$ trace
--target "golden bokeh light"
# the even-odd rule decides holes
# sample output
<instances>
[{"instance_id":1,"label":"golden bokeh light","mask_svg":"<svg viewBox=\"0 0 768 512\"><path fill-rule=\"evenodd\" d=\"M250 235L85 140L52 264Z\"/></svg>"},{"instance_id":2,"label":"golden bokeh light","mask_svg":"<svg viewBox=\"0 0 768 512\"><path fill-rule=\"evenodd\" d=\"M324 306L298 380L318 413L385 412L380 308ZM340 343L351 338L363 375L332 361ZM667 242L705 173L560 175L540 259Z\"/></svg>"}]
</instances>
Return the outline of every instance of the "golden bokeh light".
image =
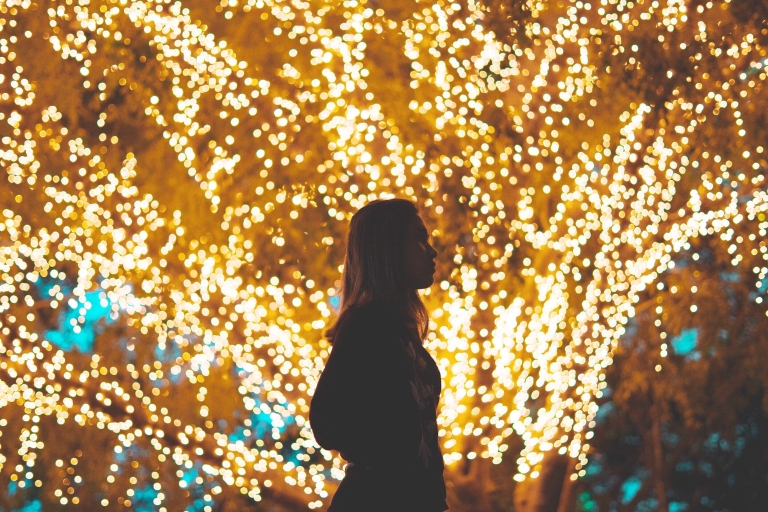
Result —
<instances>
[{"instance_id":1,"label":"golden bokeh light","mask_svg":"<svg viewBox=\"0 0 768 512\"><path fill-rule=\"evenodd\" d=\"M606 368L643 291L652 286L693 236L717 234L730 245L735 267L751 247L733 227L747 225L752 243L768 231L760 92L765 78L767 28L745 22L727 38L719 21L736 19L729 2L656 1L526 2L513 20L498 2L431 3L349 0L336 3L262 0L207 2L64 0L55 2L8 0L0 10L0 160L7 175L0 200L0 406L20 416L20 460L11 477L21 487L42 484L35 471L42 418L55 417L59 428L111 431L115 461L104 481L116 489L100 503L105 507L136 502L140 484L121 453L140 445L153 450L153 504L163 508L168 473L182 490L206 482L207 511L226 485L258 501L267 493L314 508L323 506L343 472L343 460L315 445L307 419L309 400L330 348L321 337L337 304L339 264L347 221L360 206L377 197L406 196L419 201L440 251L437 284L423 296L433 316L427 345L442 372L444 388L438 424L446 464L516 457L518 481L538 476L545 457L555 452L575 459L574 478L583 474ZM52 491L62 504L79 504L79 451L55 461L65 478ZM512 437L522 438L522 452L508 452ZM227 413L240 430L219 428ZM4 435L0 463L10 460ZM768 266L753 268L764 279Z\"/></svg>"}]
</instances>

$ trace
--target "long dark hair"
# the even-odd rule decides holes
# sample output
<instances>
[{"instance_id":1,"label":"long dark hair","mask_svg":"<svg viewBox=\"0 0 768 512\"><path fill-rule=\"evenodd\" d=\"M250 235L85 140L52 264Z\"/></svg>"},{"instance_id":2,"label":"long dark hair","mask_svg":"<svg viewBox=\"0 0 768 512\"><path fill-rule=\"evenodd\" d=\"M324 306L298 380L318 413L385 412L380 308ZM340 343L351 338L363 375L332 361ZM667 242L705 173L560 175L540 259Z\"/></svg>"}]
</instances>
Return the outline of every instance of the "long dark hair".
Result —
<instances>
[{"instance_id":1,"label":"long dark hair","mask_svg":"<svg viewBox=\"0 0 768 512\"><path fill-rule=\"evenodd\" d=\"M404 321L406 325L422 343L427 337L429 326L429 315L417 289L409 288L404 279L404 250L405 232L408 225L420 216L416 203L406 199L394 198L373 200L358 210L352 217L346 244L346 250L342 276L341 302L337 318L325 332L325 337L332 343L341 319L350 309L377 300L394 310Z\"/></svg>"}]
</instances>

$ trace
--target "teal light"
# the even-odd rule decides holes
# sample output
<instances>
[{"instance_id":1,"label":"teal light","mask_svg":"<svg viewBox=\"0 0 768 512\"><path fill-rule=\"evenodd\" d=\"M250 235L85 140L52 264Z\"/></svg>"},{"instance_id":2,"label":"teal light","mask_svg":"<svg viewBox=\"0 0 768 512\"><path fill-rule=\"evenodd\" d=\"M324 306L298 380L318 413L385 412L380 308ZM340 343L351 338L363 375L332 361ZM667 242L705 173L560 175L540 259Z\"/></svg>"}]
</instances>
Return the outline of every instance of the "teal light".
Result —
<instances>
[{"instance_id":1,"label":"teal light","mask_svg":"<svg viewBox=\"0 0 768 512\"><path fill-rule=\"evenodd\" d=\"M635 497L641 488L642 486L642 482L638 477L633 476L629 478L622 484L621 489L622 494L621 499L621 503L625 505L631 502Z\"/></svg>"},{"instance_id":2,"label":"teal light","mask_svg":"<svg viewBox=\"0 0 768 512\"><path fill-rule=\"evenodd\" d=\"M673 350L676 355L687 355L693 351L696 348L698 335L698 328L692 328L688 329L683 329L680 334L672 339L671 342Z\"/></svg>"},{"instance_id":3,"label":"teal light","mask_svg":"<svg viewBox=\"0 0 768 512\"><path fill-rule=\"evenodd\" d=\"M100 329L99 322L105 318L107 323L111 321L109 314L111 309L111 304L104 291L92 291L85 294L85 302L77 302L75 307L68 307L59 315L59 329L47 331L45 335L47 340L66 351L77 350L83 353L88 353L92 351L95 337ZM78 321L84 309L83 322Z\"/></svg>"}]
</instances>

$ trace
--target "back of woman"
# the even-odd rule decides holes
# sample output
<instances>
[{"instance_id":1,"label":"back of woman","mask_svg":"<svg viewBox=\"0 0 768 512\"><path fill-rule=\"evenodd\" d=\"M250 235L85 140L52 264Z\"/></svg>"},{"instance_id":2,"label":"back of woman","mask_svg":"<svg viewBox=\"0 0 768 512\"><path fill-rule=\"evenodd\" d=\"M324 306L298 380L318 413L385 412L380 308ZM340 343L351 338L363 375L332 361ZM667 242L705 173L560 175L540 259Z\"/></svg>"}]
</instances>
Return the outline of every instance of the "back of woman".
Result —
<instances>
[{"instance_id":1,"label":"back of woman","mask_svg":"<svg viewBox=\"0 0 768 512\"><path fill-rule=\"evenodd\" d=\"M316 440L323 448L338 451L347 462L346 475L332 501L329 512L373 512L386 511L439 512L446 510L442 455L438 443L436 413L441 387L440 373L433 359L421 344L425 331L426 312L416 290L431 285L435 252L426 240L424 226L412 203L402 200L400 204L378 205L379 211L366 217L365 207L352 220L345 264L341 313L336 323L327 333L333 347L312 399L309 420ZM381 257L375 270L376 261L355 243L365 240L367 247L381 245L370 241L377 236L389 239L389 261ZM384 284L366 282L364 273L378 270L385 281L388 270L393 272L389 298Z\"/></svg>"}]
</instances>

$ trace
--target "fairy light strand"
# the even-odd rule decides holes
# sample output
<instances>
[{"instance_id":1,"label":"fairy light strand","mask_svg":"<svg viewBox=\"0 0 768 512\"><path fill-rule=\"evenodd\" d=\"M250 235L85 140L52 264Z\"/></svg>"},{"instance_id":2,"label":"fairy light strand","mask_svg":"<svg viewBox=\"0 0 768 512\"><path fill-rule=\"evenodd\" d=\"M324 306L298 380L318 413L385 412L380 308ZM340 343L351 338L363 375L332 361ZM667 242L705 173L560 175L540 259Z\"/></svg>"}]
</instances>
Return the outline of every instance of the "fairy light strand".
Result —
<instances>
[{"instance_id":1,"label":"fairy light strand","mask_svg":"<svg viewBox=\"0 0 768 512\"><path fill-rule=\"evenodd\" d=\"M421 199L435 215L435 237L452 235L452 219L465 215L467 234L444 255L443 280L424 296L433 312L429 346L445 381L439 431L448 469L462 459L517 457L517 480L537 477L548 452L577 458L575 479L583 470L607 365L641 294L675 263L673 257L696 235L717 234L731 243L734 267L747 258L732 238L735 224L765 236L768 196L764 190L765 149L757 144L744 107L766 81L764 32L745 32L716 44L709 40L721 6L649 1L564 2L557 6L529 1L525 26L514 44L487 28L490 9L480 2L421 4L405 18L350 0L335 8L301 1L221 2L215 23L252 23L283 61L274 73L249 60L181 2L61 2L43 12L27 0L6 2L0 10L2 160L13 197L0 216L0 404L23 406L22 459L11 478L21 487L42 484L33 471L40 417L54 415L63 428L74 423L112 431L116 454L146 441L159 462L177 465L179 476L197 466L216 481L205 501L209 509L224 484L260 501L263 489L318 509L343 473L340 459L314 445L307 419L309 397L330 348L319 337L332 315L331 300L339 288L308 262L289 262L291 252L308 237L322 253L333 248L351 214L369 200L398 193ZM158 133L180 179L198 190L226 236L215 242L199 231L194 211L166 207L165 198L143 191L140 178L160 171L110 129L122 113L107 104L118 94ZM654 22L656 45L678 47L698 67L658 105L621 90L617 109L601 86L623 65L625 73L645 69L633 31ZM45 316L64 314L73 335L84 333L97 305L136 333L124 348L134 355L149 338L157 351L156 361L114 366L95 352L85 367L39 328ZM72 125L66 104L42 105L54 83L37 81L24 42L45 45L104 107L94 119L92 142ZM248 418L240 438L214 429L215 395L208 380L227 362L233 366L243 409L269 423L267 447ZM389 37L409 71L406 98L390 99L376 85L375 37ZM175 381L195 388L196 421L181 420L164 398ZM76 503L76 458L62 462L61 504ZM694 143L716 121L739 139L737 152L723 138L698 151ZM290 462L281 453L287 424L297 427ZM512 434L524 439L522 453L505 455ZM296 269L286 275L268 275L276 262ZM137 483L115 492L129 505ZM163 506L162 485L156 476L156 505ZM120 482L116 465L106 482ZM47 32L31 32L35 19Z\"/></svg>"}]
</instances>

